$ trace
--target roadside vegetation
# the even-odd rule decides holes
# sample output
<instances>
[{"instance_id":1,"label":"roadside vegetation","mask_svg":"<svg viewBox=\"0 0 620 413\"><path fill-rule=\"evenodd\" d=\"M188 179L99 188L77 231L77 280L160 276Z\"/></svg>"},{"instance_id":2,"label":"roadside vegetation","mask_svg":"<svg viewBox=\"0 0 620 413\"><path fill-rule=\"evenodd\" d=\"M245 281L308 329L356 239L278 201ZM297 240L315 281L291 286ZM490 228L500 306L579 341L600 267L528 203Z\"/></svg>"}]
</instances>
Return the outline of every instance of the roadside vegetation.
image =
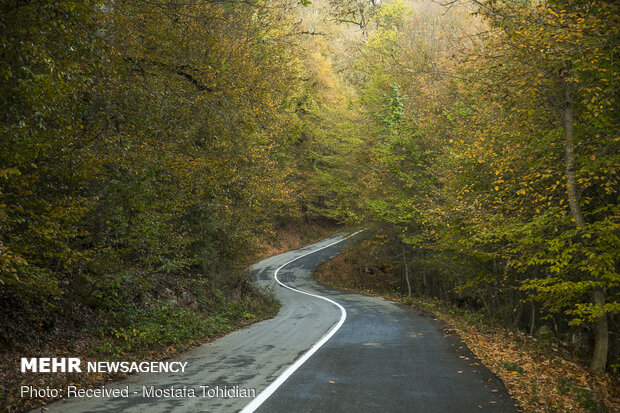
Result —
<instances>
[{"instance_id":1,"label":"roadside vegetation","mask_svg":"<svg viewBox=\"0 0 620 413\"><path fill-rule=\"evenodd\" d=\"M243 270L259 257L294 246L301 235L310 239L341 224L364 225L369 239L357 247L366 261L360 276L402 296L436 300L533 336L544 333L549 340L564 343L598 374L616 374L620 365L619 314L620 257L618 193L619 155L618 81L620 9L617 3L600 0L458 0L442 3L429 0L271 0L178 2L173 0L6 0L0 4L0 286L0 349L14 360L28 348L53 353L46 343L57 342L94 357L114 357L182 346L273 313L278 307L269 294L252 286ZM16 402L3 384L0 401ZM569 393L578 387L570 382L561 387ZM278 231L291 239L278 241Z\"/></svg>"},{"instance_id":2,"label":"roadside vegetation","mask_svg":"<svg viewBox=\"0 0 620 413\"><path fill-rule=\"evenodd\" d=\"M77 373L20 373L19 368L20 357L79 357L84 364L88 361L139 361L164 359L195 346L212 340L237 328L271 316L277 312L279 305L269 292L258 290L248 279L239 279L235 286L224 280L214 281L202 277L153 274L146 277L135 274L112 287L98 291L98 297L109 296L107 306L100 304L94 309L87 303L76 304L69 301L75 299L68 290L58 302L65 310L56 315L53 329L38 328L37 335L22 334L19 340L3 348L0 366L2 373L0 384L2 411L21 411L54 400L50 398L19 397L20 386L31 386L42 389L61 389L71 385L83 387L96 387L125 374ZM20 323L28 323L28 319L20 318L6 322L9 328L21 329Z\"/></svg>"}]
</instances>

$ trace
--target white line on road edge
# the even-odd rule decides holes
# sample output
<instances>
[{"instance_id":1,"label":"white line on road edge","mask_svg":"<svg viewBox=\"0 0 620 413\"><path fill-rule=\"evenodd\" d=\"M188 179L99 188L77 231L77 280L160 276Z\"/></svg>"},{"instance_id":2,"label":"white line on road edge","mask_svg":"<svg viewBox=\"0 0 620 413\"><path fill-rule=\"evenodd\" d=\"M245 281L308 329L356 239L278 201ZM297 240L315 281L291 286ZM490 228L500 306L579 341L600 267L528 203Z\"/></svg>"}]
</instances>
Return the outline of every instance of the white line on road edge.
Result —
<instances>
[{"instance_id":1,"label":"white line on road edge","mask_svg":"<svg viewBox=\"0 0 620 413\"><path fill-rule=\"evenodd\" d=\"M295 292L318 298L329 302L337 306L341 311L341 317L338 323L305 353L290 366L273 382L268 386L251 402L242 409L239 413L252 413L264 403L283 383L338 331L345 321L347 314L345 308L338 303L328 298L301 290L293 288L281 282L277 276L278 272L287 265L304 257L322 250L339 243L358 234L364 230L360 230L342 239L315 250L308 252L289 261L277 268L274 273L274 278L277 283L286 288Z\"/></svg>"}]
</instances>

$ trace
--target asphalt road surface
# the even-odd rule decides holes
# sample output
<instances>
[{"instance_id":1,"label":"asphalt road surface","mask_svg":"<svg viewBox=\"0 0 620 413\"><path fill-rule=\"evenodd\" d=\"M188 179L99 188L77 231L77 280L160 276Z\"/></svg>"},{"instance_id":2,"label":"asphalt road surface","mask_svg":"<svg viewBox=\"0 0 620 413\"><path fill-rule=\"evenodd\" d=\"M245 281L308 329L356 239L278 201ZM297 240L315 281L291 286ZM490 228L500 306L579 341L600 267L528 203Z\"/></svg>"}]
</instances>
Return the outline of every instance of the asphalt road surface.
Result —
<instances>
[{"instance_id":1,"label":"asphalt road surface","mask_svg":"<svg viewBox=\"0 0 620 413\"><path fill-rule=\"evenodd\" d=\"M184 373L155 373L135 375L105 388L128 389L128 397L65 399L47 406L49 412L231 412L292 413L305 412L354 413L377 412L517 412L502 383L478 362L458 338L447 333L445 324L430 315L384 299L335 290L321 285L311 279L316 265L336 255L344 243L341 236L336 236L307 247L263 260L252 268L257 283L273 287L283 307L275 318L254 324L182 354L172 361L188 362ZM168 390L173 386L177 392L192 388L193 396L187 390L180 397L152 396L153 390ZM275 270L281 284L275 283Z\"/></svg>"}]
</instances>

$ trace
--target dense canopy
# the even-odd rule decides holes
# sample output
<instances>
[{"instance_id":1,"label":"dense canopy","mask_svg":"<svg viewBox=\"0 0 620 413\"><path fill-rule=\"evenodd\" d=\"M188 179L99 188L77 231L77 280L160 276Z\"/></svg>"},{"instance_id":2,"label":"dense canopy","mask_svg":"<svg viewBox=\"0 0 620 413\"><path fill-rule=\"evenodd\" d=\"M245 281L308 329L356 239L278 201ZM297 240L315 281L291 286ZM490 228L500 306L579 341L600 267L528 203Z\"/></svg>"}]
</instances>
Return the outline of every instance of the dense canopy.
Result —
<instances>
[{"instance_id":1,"label":"dense canopy","mask_svg":"<svg viewBox=\"0 0 620 413\"><path fill-rule=\"evenodd\" d=\"M247 296L222 291L249 288L241 271L277 226L293 220L325 220L368 227L367 259L388 271L392 287L406 295L424 295L469 305L488 316L530 331L547 322L559 338L580 334L591 338L592 369L616 369L620 355L617 337L620 250L618 193L619 163L618 84L620 13L618 3L599 0L485 0L438 2L419 0L242 1L108 0L6 0L0 8L0 290L4 319L0 339L7 347L34 331L50 331L60 313L93 314L100 332L133 342L142 340L139 325L166 302L153 296L163 279L190 279L200 283L214 303L260 300L258 291ZM150 308L141 319L122 316L134 308ZM227 309L249 317L248 308Z\"/></svg>"}]
</instances>

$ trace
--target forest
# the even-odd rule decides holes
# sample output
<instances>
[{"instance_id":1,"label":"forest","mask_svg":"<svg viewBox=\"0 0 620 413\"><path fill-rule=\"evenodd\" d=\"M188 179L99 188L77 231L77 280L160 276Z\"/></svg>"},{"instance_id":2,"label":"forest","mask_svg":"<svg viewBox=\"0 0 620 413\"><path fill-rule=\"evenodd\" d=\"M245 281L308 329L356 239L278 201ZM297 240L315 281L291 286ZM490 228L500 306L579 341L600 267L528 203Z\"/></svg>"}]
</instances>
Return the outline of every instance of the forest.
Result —
<instances>
[{"instance_id":1,"label":"forest","mask_svg":"<svg viewBox=\"0 0 620 413\"><path fill-rule=\"evenodd\" d=\"M270 316L279 307L269 292L256 289L244 271L277 236L279 227L328 223L367 229L362 241L353 246L361 271L385 289L402 295L434 298L532 334L545 325L546 333L585 354L592 371L616 373L620 367L620 291L619 124L617 95L620 46L620 4L609 0L3 0L0 4L0 302L0 347L5 352L44 348L56 336L78 337L88 353L113 357L217 335L243 323ZM1 388L0 400L15 403L6 387Z\"/></svg>"}]
</instances>

